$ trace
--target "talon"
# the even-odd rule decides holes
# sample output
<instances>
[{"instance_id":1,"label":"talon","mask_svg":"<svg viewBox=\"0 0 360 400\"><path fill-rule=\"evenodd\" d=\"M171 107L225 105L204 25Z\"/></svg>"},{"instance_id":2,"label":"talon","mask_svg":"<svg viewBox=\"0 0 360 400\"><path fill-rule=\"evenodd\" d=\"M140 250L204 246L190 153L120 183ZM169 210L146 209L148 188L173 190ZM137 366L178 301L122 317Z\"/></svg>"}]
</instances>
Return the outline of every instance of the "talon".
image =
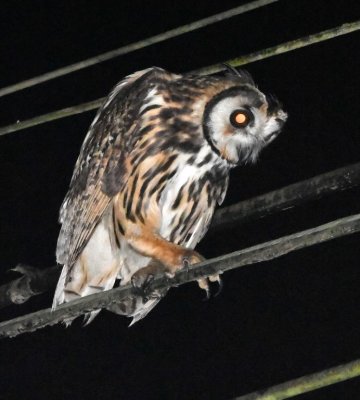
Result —
<instances>
[{"instance_id":1,"label":"talon","mask_svg":"<svg viewBox=\"0 0 360 400\"><path fill-rule=\"evenodd\" d=\"M208 280L207 278L203 278L198 280L198 284L200 288L206 291L206 297L202 300L204 301L208 301L211 297L210 286L209 288Z\"/></svg>"},{"instance_id":2,"label":"talon","mask_svg":"<svg viewBox=\"0 0 360 400\"><path fill-rule=\"evenodd\" d=\"M218 275L218 279L215 281L218 282L218 288L215 294L214 293L214 297L216 297L222 292L224 284L223 286L223 281Z\"/></svg>"},{"instance_id":3,"label":"talon","mask_svg":"<svg viewBox=\"0 0 360 400\"><path fill-rule=\"evenodd\" d=\"M204 289L206 292L206 297L201 300L203 301L209 301L211 297L211 293L209 287L208 287Z\"/></svg>"},{"instance_id":4,"label":"talon","mask_svg":"<svg viewBox=\"0 0 360 400\"><path fill-rule=\"evenodd\" d=\"M212 282L217 282L218 284L218 288L216 292L213 297L217 297L222 291L223 287L223 282L219 275L213 275L209 276L209 281Z\"/></svg>"}]
</instances>

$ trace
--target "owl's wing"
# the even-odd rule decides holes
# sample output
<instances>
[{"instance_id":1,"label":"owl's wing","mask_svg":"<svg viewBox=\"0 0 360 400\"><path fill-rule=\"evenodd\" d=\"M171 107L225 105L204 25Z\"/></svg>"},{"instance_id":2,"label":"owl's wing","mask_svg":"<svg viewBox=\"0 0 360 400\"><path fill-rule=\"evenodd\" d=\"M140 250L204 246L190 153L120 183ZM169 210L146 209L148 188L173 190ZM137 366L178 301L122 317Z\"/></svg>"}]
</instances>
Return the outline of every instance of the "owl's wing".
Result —
<instances>
[{"instance_id":1,"label":"owl's wing","mask_svg":"<svg viewBox=\"0 0 360 400\"><path fill-rule=\"evenodd\" d=\"M93 231L113 197L118 192L126 181L126 157L134 146L141 135L139 109L151 101L151 89L161 80L169 80L174 76L159 68L150 68L128 76L115 87L103 105L99 110L90 128L82 146L74 171L68 192L61 207L59 220L62 225L57 244L57 262L71 268L90 238Z\"/></svg>"}]
</instances>

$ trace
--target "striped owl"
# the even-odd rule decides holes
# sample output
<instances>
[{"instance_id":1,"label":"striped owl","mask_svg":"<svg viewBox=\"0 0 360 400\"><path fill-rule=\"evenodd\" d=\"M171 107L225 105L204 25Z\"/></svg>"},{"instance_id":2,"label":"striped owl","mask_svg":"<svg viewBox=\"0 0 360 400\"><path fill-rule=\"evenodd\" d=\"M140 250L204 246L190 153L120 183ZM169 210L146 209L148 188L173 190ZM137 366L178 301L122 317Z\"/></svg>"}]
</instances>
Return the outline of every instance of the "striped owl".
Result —
<instances>
[{"instance_id":1,"label":"striped owl","mask_svg":"<svg viewBox=\"0 0 360 400\"><path fill-rule=\"evenodd\" d=\"M117 84L97 113L84 141L74 171L69 189L60 210L60 221L62 225L57 244L57 261L63 268L55 293L53 307L78 297L110 289L118 278L121 286L132 282L135 293L111 310L133 318L133 323L144 317L166 293L166 289L157 291L146 297L140 295L155 275L166 274L171 277L178 270L204 260L194 249L207 231L217 204L221 204L227 191L230 170L243 163L255 162L261 150L277 136L286 121L287 115L274 97L265 95L258 90L249 74L229 68L230 72L217 76L177 75L156 67L133 73ZM198 286L208 291L208 280L201 279ZM86 316L88 323L99 311L95 311ZM219 280L219 276L212 276L211 281Z\"/></svg>"}]
</instances>

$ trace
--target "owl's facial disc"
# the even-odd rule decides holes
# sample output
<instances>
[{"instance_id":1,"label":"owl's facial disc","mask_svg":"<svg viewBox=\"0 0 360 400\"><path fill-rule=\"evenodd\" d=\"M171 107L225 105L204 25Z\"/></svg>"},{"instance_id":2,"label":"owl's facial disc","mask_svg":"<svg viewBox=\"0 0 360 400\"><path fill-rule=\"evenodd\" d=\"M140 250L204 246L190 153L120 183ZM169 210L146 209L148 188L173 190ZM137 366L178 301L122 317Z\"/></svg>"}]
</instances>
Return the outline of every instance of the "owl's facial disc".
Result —
<instances>
[{"instance_id":1,"label":"owl's facial disc","mask_svg":"<svg viewBox=\"0 0 360 400\"><path fill-rule=\"evenodd\" d=\"M228 89L215 96L207 105L205 109L203 126L205 135L209 143L218 154L232 164L238 164L248 162L255 162L261 149L271 142L280 132L282 127L286 121L287 115L281 108L279 103L273 97L268 98L255 87L248 85L244 85Z\"/></svg>"}]
</instances>

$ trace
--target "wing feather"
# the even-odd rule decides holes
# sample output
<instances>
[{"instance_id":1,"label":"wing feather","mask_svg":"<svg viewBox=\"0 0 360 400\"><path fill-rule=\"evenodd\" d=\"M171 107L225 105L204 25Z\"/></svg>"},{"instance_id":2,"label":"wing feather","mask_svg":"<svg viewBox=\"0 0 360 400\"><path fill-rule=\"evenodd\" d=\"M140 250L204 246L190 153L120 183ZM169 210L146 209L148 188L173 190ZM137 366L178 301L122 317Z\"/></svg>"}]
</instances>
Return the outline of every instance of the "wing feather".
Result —
<instances>
[{"instance_id":1,"label":"wing feather","mask_svg":"<svg viewBox=\"0 0 360 400\"><path fill-rule=\"evenodd\" d=\"M170 79L174 76L159 68L150 68L128 76L115 87L99 110L91 126L83 143L73 174L68 192L61 207L59 220L62 225L57 244L57 262L71 268L78 258L113 197L121 188L126 181L127 173L125 159L136 142L136 132L140 131L139 111L149 90L160 78Z\"/></svg>"}]
</instances>

